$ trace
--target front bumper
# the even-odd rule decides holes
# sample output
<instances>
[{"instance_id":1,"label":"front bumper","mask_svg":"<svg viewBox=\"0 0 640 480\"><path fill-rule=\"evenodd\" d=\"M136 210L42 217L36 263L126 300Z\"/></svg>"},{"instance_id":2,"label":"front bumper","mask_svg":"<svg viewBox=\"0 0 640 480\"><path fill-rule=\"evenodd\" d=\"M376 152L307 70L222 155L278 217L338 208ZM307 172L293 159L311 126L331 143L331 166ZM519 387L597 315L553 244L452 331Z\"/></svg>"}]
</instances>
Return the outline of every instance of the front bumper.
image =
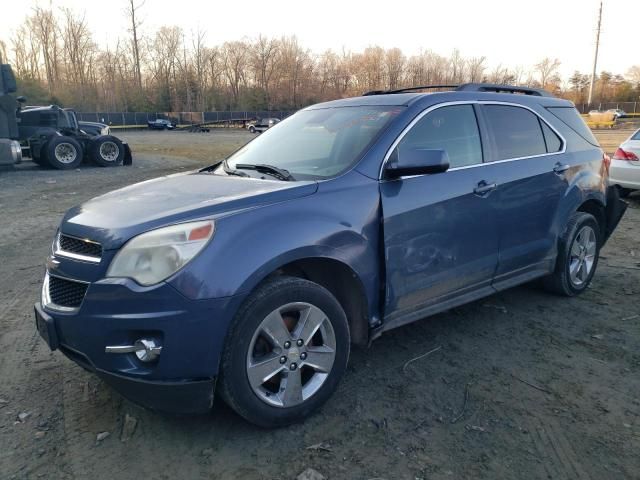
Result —
<instances>
[{"instance_id":1,"label":"front bumper","mask_svg":"<svg viewBox=\"0 0 640 480\"><path fill-rule=\"evenodd\" d=\"M150 288L143 288L126 279L108 279L90 284L82 303L77 311L69 312L58 311L38 303L35 307L36 324L40 333L52 350L58 349L69 358L86 369L97 374L122 395L143 406L156 410L174 413L194 413L206 411L211 407L220 358L228 326L242 298L232 297L208 300L189 300L169 285L163 284ZM105 346L129 345L141 338L152 338L162 345L162 353L155 361L146 363L138 359L134 353L105 353Z\"/></svg>"}]
</instances>

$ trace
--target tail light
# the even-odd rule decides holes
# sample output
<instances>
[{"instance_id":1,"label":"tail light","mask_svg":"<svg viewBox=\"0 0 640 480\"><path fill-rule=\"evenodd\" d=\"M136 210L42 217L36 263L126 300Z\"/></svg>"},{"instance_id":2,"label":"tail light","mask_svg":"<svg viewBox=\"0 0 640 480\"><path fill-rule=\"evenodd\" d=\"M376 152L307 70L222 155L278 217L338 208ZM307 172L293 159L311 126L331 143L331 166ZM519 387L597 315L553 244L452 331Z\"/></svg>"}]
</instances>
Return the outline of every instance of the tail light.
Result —
<instances>
[{"instance_id":1,"label":"tail light","mask_svg":"<svg viewBox=\"0 0 640 480\"><path fill-rule=\"evenodd\" d=\"M639 160L638 156L634 153L630 151L626 151L621 148L618 148L614 154L613 159L618 160L635 161L639 161Z\"/></svg>"}]
</instances>

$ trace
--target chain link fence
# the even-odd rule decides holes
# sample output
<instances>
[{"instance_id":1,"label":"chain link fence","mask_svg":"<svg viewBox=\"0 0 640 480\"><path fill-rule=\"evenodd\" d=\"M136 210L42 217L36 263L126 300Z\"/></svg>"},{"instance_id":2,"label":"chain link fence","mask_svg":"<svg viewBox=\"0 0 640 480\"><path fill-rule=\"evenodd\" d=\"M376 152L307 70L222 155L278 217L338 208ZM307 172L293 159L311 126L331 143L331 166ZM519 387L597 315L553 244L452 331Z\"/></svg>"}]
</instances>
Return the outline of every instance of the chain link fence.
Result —
<instances>
[{"instance_id":1,"label":"chain link fence","mask_svg":"<svg viewBox=\"0 0 640 480\"><path fill-rule=\"evenodd\" d=\"M148 121L153 121L157 119L166 119L181 125L214 124L243 124L250 121L262 118L276 118L283 119L294 113L294 111L213 111L211 112L155 112L151 113L143 112L81 112L77 113L78 120L83 121L103 123L115 127L131 127L146 126Z\"/></svg>"}]
</instances>

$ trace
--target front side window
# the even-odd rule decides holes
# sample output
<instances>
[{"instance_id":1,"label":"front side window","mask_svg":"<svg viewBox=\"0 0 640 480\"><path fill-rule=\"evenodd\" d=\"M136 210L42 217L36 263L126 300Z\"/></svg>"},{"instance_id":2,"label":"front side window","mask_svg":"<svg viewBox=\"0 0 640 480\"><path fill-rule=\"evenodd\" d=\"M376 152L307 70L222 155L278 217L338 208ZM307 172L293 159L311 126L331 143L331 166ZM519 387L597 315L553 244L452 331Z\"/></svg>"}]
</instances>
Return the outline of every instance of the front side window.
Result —
<instances>
[{"instance_id":1,"label":"front side window","mask_svg":"<svg viewBox=\"0 0 640 480\"><path fill-rule=\"evenodd\" d=\"M227 161L228 167L232 169L248 164L265 164L287 170L295 180L323 179L332 178L346 171L358 161L362 155L389 123L394 118L402 111L404 107L390 106L355 106L329 108L310 110L303 110L278 123L232 155Z\"/></svg>"},{"instance_id":2,"label":"front side window","mask_svg":"<svg viewBox=\"0 0 640 480\"><path fill-rule=\"evenodd\" d=\"M494 136L495 144L495 160L502 160L533 156L548 153L541 127L537 115L526 109L518 107L503 105L484 105L485 116Z\"/></svg>"},{"instance_id":3,"label":"front side window","mask_svg":"<svg viewBox=\"0 0 640 480\"><path fill-rule=\"evenodd\" d=\"M395 151L400 157L404 149L433 149L446 151L448 156L451 168L480 164L483 160L482 147L476 116L472 105L452 105L433 110L420 119L398 144Z\"/></svg>"}]
</instances>

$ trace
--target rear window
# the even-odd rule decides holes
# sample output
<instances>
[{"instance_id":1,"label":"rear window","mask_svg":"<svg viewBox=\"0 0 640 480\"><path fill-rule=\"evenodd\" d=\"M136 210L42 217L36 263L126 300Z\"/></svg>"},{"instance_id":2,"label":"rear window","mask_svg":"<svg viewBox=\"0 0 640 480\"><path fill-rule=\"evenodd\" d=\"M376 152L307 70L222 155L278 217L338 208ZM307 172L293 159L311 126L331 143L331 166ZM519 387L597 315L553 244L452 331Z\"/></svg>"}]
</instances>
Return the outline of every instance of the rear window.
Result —
<instances>
[{"instance_id":1,"label":"rear window","mask_svg":"<svg viewBox=\"0 0 640 480\"><path fill-rule=\"evenodd\" d=\"M484 105L485 116L494 134L496 151L496 160L502 160L546 154L547 148L541 127L537 115L524 108L500 105Z\"/></svg>"},{"instance_id":2,"label":"rear window","mask_svg":"<svg viewBox=\"0 0 640 480\"><path fill-rule=\"evenodd\" d=\"M588 142L595 146L599 146L598 142L576 109L572 107L547 107L547 110L550 112Z\"/></svg>"}]
</instances>

